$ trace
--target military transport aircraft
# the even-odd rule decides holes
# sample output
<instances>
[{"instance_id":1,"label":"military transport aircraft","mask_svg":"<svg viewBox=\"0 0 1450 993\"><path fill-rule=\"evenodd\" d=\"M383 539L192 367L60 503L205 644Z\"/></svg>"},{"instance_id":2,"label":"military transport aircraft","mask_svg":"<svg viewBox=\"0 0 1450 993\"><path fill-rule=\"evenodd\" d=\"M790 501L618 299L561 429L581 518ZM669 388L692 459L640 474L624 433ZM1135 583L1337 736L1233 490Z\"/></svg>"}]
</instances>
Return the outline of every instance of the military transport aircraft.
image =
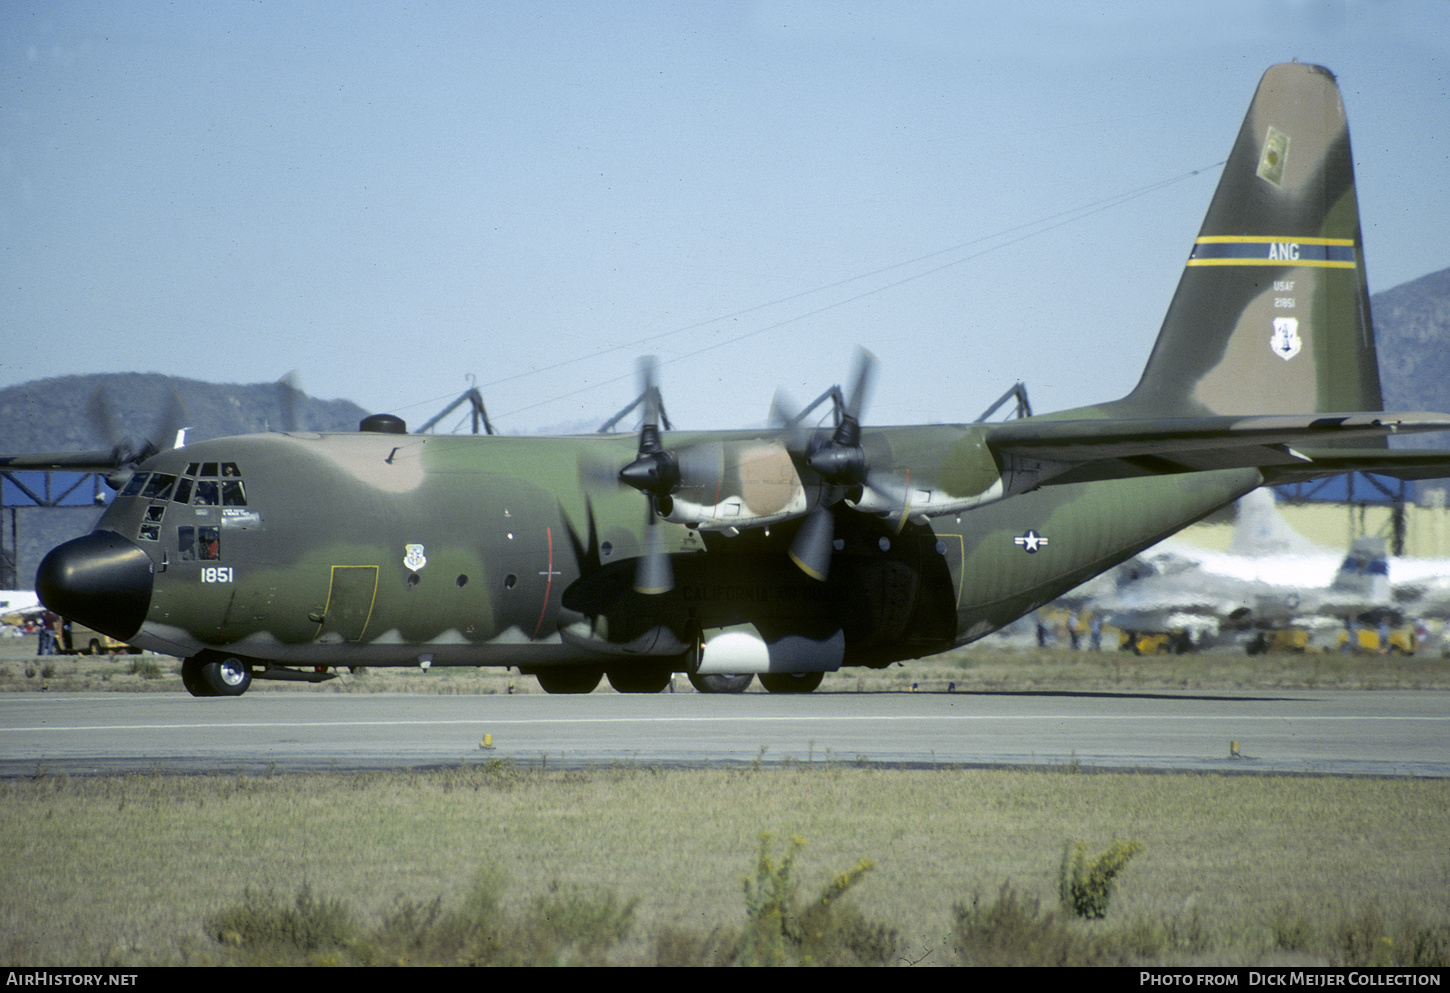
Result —
<instances>
[{"instance_id":1,"label":"military transport aircraft","mask_svg":"<svg viewBox=\"0 0 1450 993\"><path fill-rule=\"evenodd\" d=\"M173 450L11 458L12 468L106 466L120 492L93 532L54 549L38 568L37 592L56 612L141 647L182 657L184 682L194 695L241 695L255 678L323 679L337 666L515 666L552 692L589 692L604 675L618 691L657 692L679 671L705 689L737 690L755 674L771 692L809 691L841 666L877 667L949 649L981 637L1259 486L1361 469L1404 477L1450 475L1450 452L1390 452L1386 435L1450 428L1450 414L1382 413L1347 124L1332 73L1297 62L1270 68L1257 90L1139 385L1120 401L1003 423L879 428L862 425L871 364L862 360L850 393L838 400L834 429L804 427L798 417L767 431L661 432L657 389L646 366L644 427L634 437L411 436L397 417L374 414L353 434L282 433L209 440Z\"/></svg>"}]
</instances>

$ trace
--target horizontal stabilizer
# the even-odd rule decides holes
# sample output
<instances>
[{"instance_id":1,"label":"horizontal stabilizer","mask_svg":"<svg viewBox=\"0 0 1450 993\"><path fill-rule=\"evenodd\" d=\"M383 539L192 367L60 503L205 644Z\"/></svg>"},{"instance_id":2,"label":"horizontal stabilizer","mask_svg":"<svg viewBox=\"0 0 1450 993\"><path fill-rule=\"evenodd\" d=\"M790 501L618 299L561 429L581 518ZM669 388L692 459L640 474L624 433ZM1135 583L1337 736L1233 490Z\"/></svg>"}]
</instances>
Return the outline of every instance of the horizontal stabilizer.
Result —
<instances>
[{"instance_id":1,"label":"horizontal stabilizer","mask_svg":"<svg viewBox=\"0 0 1450 993\"><path fill-rule=\"evenodd\" d=\"M1371 466L1387 464L1415 472L1438 463L1423 452L1389 452L1380 447L1357 451L1326 448L1353 439L1377 439L1392 435L1450 430L1450 415L1435 413L1357 413L1109 420L1021 420L992 428L986 444L1015 471L1038 472L1042 485L1221 469L1259 467L1268 472L1287 471L1304 478L1348 471L1383 471ZM1307 451L1321 449L1327 460L1322 463Z\"/></svg>"},{"instance_id":2,"label":"horizontal stabilizer","mask_svg":"<svg viewBox=\"0 0 1450 993\"><path fill-rule=\"evenodd\" d=\"M1434 450L1332 449L1318 450L1306 447L1302 452L1311 462L1297 467L1277 467L1266 471L1266 480L1273 485L1298 482L1350 471L1365 472L1409 481L1450 478L1450 450Z\"/></svg>"}]
</instances>

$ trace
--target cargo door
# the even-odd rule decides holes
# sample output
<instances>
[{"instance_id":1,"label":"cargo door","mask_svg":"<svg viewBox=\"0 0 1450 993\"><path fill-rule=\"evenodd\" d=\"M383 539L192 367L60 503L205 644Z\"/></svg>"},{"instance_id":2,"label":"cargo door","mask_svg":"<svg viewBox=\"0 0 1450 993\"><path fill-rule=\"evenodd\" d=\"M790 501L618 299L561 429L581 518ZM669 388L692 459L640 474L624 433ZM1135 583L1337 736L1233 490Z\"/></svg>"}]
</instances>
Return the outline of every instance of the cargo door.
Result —
<instances>
[{"instance_id":1,"label":"cargo door","mask_svg":"<svg viewBox=\"0 0 1450 993\"><path fill-rule=\"evenodd\" d=\"M362 639L367 628L375 602L379 571L377 566L332 566L329 597L324 617L314 640L356 642Z\"/></svg>"}]
</instances>

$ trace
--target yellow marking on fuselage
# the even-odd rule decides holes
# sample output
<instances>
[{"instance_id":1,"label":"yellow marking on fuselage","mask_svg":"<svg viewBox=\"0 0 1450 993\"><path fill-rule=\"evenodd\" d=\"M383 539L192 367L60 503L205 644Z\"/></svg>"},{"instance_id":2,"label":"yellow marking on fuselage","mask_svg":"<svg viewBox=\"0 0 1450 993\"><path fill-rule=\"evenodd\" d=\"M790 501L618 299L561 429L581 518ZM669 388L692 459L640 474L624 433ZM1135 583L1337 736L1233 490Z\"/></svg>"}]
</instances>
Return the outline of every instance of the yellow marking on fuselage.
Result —
<instances>
[{"instance_id":1,"label":"yellow marking on fuselage","mask_svg":"<svg viewBox=\"0 0 1450 993\"><path fill-rule=\"evenodd\" d=\"M966 568L965 561L965 544L964 535L957 534L937 533L937 539L944 541L955 538L959 544L960 554L958 561L959 565L957 581L956 608L960 609L964 589Z\"/></svg>"}]
</instances>

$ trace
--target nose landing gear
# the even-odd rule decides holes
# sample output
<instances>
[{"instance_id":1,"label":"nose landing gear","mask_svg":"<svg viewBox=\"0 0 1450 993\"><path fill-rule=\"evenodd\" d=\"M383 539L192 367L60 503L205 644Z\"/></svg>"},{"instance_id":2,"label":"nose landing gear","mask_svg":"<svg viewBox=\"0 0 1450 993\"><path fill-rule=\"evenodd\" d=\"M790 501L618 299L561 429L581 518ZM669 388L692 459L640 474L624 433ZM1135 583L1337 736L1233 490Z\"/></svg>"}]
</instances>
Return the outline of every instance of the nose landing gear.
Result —
<instances>
[{"instance_id":1,"label":"nose landing gear","mask_svg":"<svg viewBox=\"0 0 1450 993\"><path fill-rule=\"evenodd\" d=\"M250 687L252 680L251 666L247 661L238 657L215 652L203 652L182 662L182 679L187 690L194 696L240 696Z\"/></svg>"}]
</instances>

